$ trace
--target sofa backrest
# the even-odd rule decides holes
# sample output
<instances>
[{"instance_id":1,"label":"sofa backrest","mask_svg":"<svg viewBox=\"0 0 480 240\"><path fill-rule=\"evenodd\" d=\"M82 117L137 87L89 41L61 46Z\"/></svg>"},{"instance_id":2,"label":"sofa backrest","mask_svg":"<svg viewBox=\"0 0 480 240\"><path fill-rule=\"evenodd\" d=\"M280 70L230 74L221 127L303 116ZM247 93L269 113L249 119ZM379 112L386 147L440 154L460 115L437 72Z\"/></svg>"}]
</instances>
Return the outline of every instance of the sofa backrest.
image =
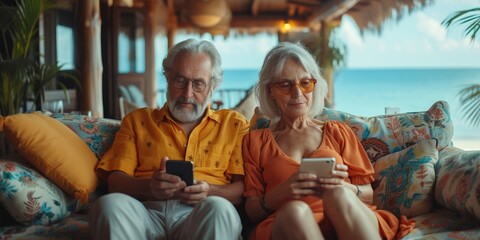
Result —
<instances>
[{"instance_id":1,"label":"sofa backrest","mask_svg":"<svg viewBox=\"0 0 480 240\"><path fill-rule=\"evenodd\" d=\"M440 150L447 146L451 146L451 140L453 136L453 124L451 120L449 106L447 102L443 101L437 101L427 111L419 112L401 113L397 114L368 117L359 116L327 108L320 114L314 118L324 121L334 120L346 123L356 133L368 155L371 161L374 162L379 158L388 154L400 151L424 139L437 139L437 149ZM260 116L253 116L251 124L256 128L263 128L268 126L268 120ZM259 114L257 108L255 114Z\"/></svg>"},{"instance_id":2,"label":"sofa backrest","mask_svg":"<svg viewBox=\"0 0 480 240\"><path fill-rule=\"evenodd\" d=\"M51 116L64 124L68 127L74 132L87 144L90 149L96 156L99 160L103 156L113 143L116 133L120 127L120 121L111 119L90 117L84 115L70 114L66 114L58 113Z\"/></svg>"},{"instance_id":3,"label":"sofa backrest","mask_svg":"<svg viewBox=\"0 0 480 240\"><path fill-rule=\"evenodd\" d=\"M384 115L368 117L359 116L336 110L327 108L320 114L314 118L324 121L334 120L343 122L353 129L370 158L372 162L385 155L402 150L424 139L436 139L438 143L437 148L440 150L447 146L451 146L451 140L453 136L453 123L450 116L450 112L448 103L444 101L437 101L427 111L419 112L402 113L390 115ZM93 118L81 115L63 114L54 114L53 117L65 124L84 140L99 160L103 155L111 146L118 130L120 126L120 121L100 118ZM257 115L261 115L257 110L251 124L256 128L268 127L268 120Z\"/></svg>"}]
</instances>

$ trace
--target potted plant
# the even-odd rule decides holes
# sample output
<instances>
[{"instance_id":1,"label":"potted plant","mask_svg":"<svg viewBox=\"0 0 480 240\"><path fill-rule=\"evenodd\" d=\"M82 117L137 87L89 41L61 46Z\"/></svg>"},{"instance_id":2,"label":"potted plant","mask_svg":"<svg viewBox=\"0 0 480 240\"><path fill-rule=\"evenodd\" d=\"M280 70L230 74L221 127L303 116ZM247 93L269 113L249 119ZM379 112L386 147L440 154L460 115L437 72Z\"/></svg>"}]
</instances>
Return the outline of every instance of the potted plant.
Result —
<instances>
[{"instance_id":1,"label":"potted plant","mask_svg":"<svg viewBox=\"0 0 480 240\"><path fill-rule=\"evenodd\" d=\"M462 89L459 93L462 115L475 127L480 126L480 84L472 84ZM448 28L452 27L456 24L465 25L464 34L470 38L472 42L476 39L476 35L480 29L480 8L473 8L470 9L459 11L447 17L447 18L441 22Z\"/></svg>"},{"instance_id":2,"label":"potted plant","mask_svg":"<svg viewBox=\"0 0 480 240\"><path fill-rule=\"evenodd\" d=\"M40 55L38 47L39 40L38 31L38 21L43 13L54 8L54 4L49 0L16 0L14 6L10 6L0 2L0 35L2 44L0 44L0 115L5 116L13 114L35 110L41 110L42 103L45 95L45 87L53 81L55 77L63 75L74 80L78 84L78 80L72 75L61 70L61 66L54 64L40 63L39 59ZM68 101L69 98L66 86L59 82L58 85L63 89ZM27 106L27 102L34 102L31 107Z\"/></svg>"}]
</instances>

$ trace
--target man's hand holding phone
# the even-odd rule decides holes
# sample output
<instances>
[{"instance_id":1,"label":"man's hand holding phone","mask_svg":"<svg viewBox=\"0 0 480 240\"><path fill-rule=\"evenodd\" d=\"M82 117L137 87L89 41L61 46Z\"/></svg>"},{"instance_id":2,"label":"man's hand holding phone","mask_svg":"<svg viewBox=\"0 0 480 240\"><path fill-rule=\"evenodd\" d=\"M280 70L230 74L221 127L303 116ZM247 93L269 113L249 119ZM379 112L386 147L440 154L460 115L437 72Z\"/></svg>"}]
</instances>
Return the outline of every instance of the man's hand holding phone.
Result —
<instances>
[{"instance_id":1,"label":"man's hand holding phone","mask_svg":"<svg viewBox=\"0 0 480 240\"><path fill-rule=\"evenodd\" d=\"M173 197L177 191L185 188L186 184L180 177L166 172L166 162L170 161L168 157L163 157L160 164L160 168L154 171L150 180L149 184L150 190L155 199L163 200L167 200Z\"/></svg>"},{"instance_id":2,"label":"man's hand holding phone","mask_svg":"<svg viewBox=\"0 0 480 240\"><path fill-rule=\"evenodd\" d=\"M185 182L187 186L181 190L177 191L174 196L178 197L183 203L194 205L208 196L209 189L210 185L204 181L200 181L196 182L194 179L193 170L193 163L190 161L178 161L170 160L166 162L166 173L171 174L178 176Z\"/></svg>"},{"instance_id":3,"label":"man's hand holding phone","mask_svg":"<svg viewBox=\"0 0 480 240\"><path fill-rule=\"evenodd\" d=\"M169 174L175 175L181 178L181 180L185 182L187 186L190 186L194 184L193 169L193 164L191 161L175 160L168 160L170 161L166 161L166 172Z\"/></svg>"},{"instance_id":4,"label":"man's hand holding phone","mask_svg":"<svg viewBox=\"0 0 480 240\"><path fill-rule=\"evenodd\" d=\"M207 197L209 189L209 184L204 181L195 181L193 175L193 164L187 161L169 160L168 157L163 157L159 169L155 171L150 182L150 187L153 194L157 199L166 200L176 197L186 204L195 204Z\"/></svg>"}]
</instances>

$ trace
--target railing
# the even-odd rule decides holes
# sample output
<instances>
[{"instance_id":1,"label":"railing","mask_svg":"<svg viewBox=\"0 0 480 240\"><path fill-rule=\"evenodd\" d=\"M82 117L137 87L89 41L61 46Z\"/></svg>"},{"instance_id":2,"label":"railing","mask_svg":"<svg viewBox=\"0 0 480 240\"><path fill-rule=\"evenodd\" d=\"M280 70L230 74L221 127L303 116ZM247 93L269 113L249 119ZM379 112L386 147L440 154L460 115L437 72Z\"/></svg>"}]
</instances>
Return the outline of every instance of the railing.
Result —
<instances>
[{"instance_id":1,"label":"railing","mask_svg":"<svg viewBox=\"0 0 480 240\"><path fill-rule=\"evenodd\" d=\"M233 108L239 104L247 95L250 89L219 89L214 92L212 99L212 108L217 109L229 109ZM166 93L164 89L157 90L157 104L159 107L163 106L166 100Z\"/></svg>"}]
</instances>

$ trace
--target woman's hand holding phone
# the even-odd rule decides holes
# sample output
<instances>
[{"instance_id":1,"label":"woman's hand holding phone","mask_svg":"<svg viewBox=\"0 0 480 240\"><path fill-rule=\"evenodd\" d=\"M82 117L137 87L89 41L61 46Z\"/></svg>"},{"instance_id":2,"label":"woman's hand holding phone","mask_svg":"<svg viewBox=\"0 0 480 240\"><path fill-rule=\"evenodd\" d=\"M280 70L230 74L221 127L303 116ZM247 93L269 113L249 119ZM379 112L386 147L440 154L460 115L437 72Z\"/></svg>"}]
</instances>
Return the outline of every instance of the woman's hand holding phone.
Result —
<instances>
[{"instance_id":1,"label":"woman's hand holding phone","mask_svg":"<svg viewBox=\"0 0 480 240\"><path fill-rule=\"evenodd\" d=\"M304 158L302 159L300 167L299 172L308 172L316 174L317 178L329 178L333 177L333 171L336 164L335 159L336 158L331 157L329 158Z\"/></svg>"},{"instance_id":2,"label":"woman's hand holding phone","mask_svg":"<svg viewBox=\"0 0 480 240\"><path fill-rule=\"evenodd\" d=\"M316 182L317 184L313 187L314 195L322 196L325 191L329 189L341 186L345 183L344 179L348 177L348 166L341 164L336 164L335 158L307 158L302 160L301 166L299 172L302 173L313 173L317 176Z\"/></svg>"}]
</instances>

